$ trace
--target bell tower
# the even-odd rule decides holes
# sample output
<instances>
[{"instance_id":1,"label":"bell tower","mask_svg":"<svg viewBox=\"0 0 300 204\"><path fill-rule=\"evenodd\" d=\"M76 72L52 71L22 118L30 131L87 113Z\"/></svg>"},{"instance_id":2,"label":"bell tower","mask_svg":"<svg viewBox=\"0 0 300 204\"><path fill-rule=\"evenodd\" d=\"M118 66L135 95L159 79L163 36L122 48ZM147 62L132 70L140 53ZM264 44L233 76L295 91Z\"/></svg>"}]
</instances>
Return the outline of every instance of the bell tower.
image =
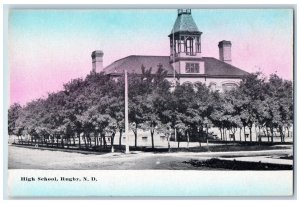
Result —
<instances>
[{"instance_id":1,"label":"bell tower","mask_svg":"<svg viewBox=\"0 0 300 204\"><path fill-rule=\"evenodd\" d=\"M173 66L177 73L184 74L204 74L204 63L201 58L201 36L202 32L200 32L196 24L193 19L191 12L191 9L178 9L177 18L171 32L168 36L170 40L170 62Z\"/></svg>"}]
</instances>

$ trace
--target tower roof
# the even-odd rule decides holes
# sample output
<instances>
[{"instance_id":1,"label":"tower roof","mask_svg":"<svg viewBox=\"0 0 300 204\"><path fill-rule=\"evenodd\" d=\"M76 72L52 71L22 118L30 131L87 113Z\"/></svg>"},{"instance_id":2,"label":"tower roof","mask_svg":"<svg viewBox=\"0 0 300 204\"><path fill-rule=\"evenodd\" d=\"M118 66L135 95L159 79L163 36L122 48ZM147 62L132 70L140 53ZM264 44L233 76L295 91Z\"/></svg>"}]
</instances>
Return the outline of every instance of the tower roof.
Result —
<instances>
[{"instance_id":1,"label":"tower roof","mask_svg":"<svg viewBox=\"0 0 300 204\"><path fill-rule=\"evenodd\" d=\"M192 15L191 14L191 9L178 9L178 15L170 35L169 36L176 33L182 33L197 34L201 34L201 32L199 31L197 26L193 19Z\"/></svg>"}]
</instances>

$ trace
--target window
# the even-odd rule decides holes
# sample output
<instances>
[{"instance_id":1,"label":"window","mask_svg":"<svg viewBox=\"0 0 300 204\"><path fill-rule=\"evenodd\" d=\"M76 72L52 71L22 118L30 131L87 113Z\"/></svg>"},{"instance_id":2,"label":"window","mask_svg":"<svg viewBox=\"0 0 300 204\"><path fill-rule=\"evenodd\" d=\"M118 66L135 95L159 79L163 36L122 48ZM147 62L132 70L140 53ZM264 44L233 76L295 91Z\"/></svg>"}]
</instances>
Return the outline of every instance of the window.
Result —
<instances>
[{"instance_id":1,"label":"window","mask_svg":"<svg viewBox=\"0 0 300 204\"><path fill-rule=\"evenodd\" d=\"M180 52L184 52L184 44L185 46L184 40L184 36L180 36L180 37L178 41L178 50L179 54Z\"/></svg>"},{"instance_id":2,"label":"window","mask_svg":"<svg viewBox=\"0 0 300 204\"><path fill-rule=\"evenodd\" d=\"M189 81L185 81L185 83L184 81L182 85L187 86L194 86L192 85L194 84Z\"/></svg>"},{"instance_id":3,"label":"window","mask_svg":"<svg viewBox=\"0 0 300 204\"><path fill-rule=\"evenodd\" d=\"M194 39L192 37L188 37L186 40L186 55L195 55L194 51L194 47L193 49L194 45Z\"/></svg>"},{"instance_id":4,"label":"window","mask_svg":"<svg viewBox=\"0 0 300 204\"><path fill-rule=\"evenodd\" d=\"M212 91L216 91L216 83L215 82L211 82L209 86L210 90Z\"/></svg>"},{"instance_id":5,"label":"window","mask_svg":"<svg viewBox=\"0 0 300 204\"><path fill-rule=\"evenodd\" d=\"M224 92L232 90L238 87L237 86L237 85L233 83L227 83L222 85L224 86L222 87Z\"/></svg>"},{"instance_id":6,"label":"window","mask_svg":"<svg viewBox=\"0 0 300 204\"><path fill-rule=\"evenodd\" d=\"M199 64L197 63L186 63L186 73L199 73Z\"/></svg>"}]
</instances>

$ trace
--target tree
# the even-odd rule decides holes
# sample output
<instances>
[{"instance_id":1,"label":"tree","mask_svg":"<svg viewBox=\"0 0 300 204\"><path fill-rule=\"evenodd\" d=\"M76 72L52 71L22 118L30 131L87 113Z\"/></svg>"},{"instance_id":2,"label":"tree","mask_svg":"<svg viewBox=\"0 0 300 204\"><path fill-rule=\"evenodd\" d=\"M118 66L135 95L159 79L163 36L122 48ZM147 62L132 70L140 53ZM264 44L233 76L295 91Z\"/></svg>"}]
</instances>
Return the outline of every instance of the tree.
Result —
<instances>
[{"instance_id":1,"label":"tree","mask_svg":"<svg viewBox=\"0 0 300 204\"><path fill-rule=\"evenodd\" d=\"M269 111L271 117L267 120L266 125L270 128L272 137L270 138L273 143L274 132L274 128L279 130L281 141L282 143L284 140L284 134L283 130L288 127L292 124L293 116L293 92L292 83L289 81L285 81L279 77L275 74L271 74L268 82L266 85L266 89L267 91L266 96L268 101Z\"/></svg>"},{"instance_id":2,"label":"tree","mask_svg":"<svg viewBox=\"0 0 300 204\"><path fill-rule=\"evenodd\" d=\"M263 100L264 89L265 79L260 72L256 72L248 75L244 78L240 84L239 88L239 93L241 96L242 109L241 112L241 120L244 127L244 132L245 134L245 129L246 125L249 128L250 132L250 141L252 141L252 128L255 123L257 120L258 115L256 106L257 102ZM257 91L260 90L262 91Z\"/></svg>"},{"instance_id":3,"label":"tree","mask_svg":"<svg viewBox=\"0 0 300 204\"><path fill-rule=\"evenodd\" d=\"M8 134L11 135L15 134L17 135L19 134L17 129L16 128L16 122L20 115L20 112L22 109L21 105L20 105L16 103L12 104L14 105L11 105L8 111Z\"/></svg>"},{"instance_id":4,"label":"tree","mask_svg":"<svg viewBox=\"0 0 300 204\"><path fill-rule=\"evenodd\" d=\"M152 148L154 148L154 134L156 129L159 122L158 110L161 110L159 104L161 99L160 98L164 93L168 92L170 87L169 82L164 78L167 76L167 72L160 63L156 72L152 74L152 68L146 69L142 64L141 69L142 73L141 76L135 74L131 74L129 78L129 91L130 89L129 98L129 121L131 122L131 126L135 136L135 148L137 145L137 132L138 128L150 129ZM139 125L143 123L143 127Z\"/></svg>"}]
</instances>

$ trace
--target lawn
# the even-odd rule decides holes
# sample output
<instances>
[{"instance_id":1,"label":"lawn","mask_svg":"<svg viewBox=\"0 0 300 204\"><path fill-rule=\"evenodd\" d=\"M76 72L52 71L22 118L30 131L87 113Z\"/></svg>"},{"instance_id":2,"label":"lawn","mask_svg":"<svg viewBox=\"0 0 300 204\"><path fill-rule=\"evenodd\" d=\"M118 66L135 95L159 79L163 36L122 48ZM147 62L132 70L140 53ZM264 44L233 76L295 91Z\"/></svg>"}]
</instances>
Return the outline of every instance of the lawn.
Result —
<instances>
[{"instance_id":1,"label":"lawn","mask_svg":"<svg viewBox=\"0 0 300 204\"><path fill-rule=\"evenodd\" d=\"M205 167L215 169L239 170L293 170L293 166L292 165L274 164L258 162L240 161L232 160L234 161L228 160L223 160L216 158L211 158L213 159L203 160L196 160L192 159L186 162L183 163L187 163L192 165L192 166L201 168Z\"/></svg>"}]
</instances>

